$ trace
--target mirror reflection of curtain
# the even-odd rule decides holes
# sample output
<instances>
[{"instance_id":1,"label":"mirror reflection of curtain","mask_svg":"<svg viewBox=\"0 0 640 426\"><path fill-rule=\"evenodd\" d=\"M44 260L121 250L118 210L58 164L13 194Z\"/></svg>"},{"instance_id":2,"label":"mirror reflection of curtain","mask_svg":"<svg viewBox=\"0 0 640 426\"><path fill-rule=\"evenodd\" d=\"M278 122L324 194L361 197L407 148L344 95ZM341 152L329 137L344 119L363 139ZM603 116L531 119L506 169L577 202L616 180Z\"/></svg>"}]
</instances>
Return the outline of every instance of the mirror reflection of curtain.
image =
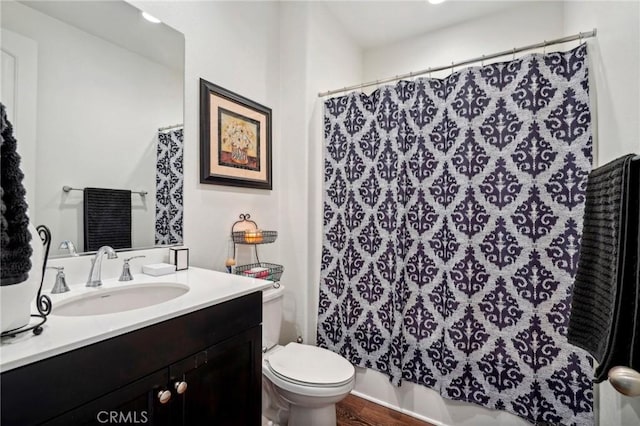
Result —
<instances>
[{"instance_id":1,"label":"mirror reflection of curtain","mask_svg":"<svg viewBox=\"0 0 640 426\"><path fill-rule=\"evenodd\" d=\"M183 127L162 130L158 133L156 179L156 207L155 244L173 244L182 243L183 215Z\"/></svg>"}]
</instances>

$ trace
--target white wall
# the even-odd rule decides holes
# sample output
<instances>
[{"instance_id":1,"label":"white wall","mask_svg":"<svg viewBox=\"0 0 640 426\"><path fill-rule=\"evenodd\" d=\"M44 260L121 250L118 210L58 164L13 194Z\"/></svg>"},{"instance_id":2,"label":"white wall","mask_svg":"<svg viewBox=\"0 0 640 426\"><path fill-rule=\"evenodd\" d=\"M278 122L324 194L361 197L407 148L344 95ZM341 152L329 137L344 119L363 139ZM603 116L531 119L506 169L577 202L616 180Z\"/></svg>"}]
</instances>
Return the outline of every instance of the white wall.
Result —
<instances>
[{"instance_id":1,"label":"white wall","mask_svg":"<svg viewBox=\"0 0 640 426\"><path fill-rule=\"evenodd\" d=\"M640 1L582 1L565 3L565 33L574 33L597 27L597 37L589 41L591 92L596 102L597 143L598 149L597 165L602 165L622 155L632 152L640 152Z\"/></svg>"},{"instance_id":2,"label":"white wall","mask_svg":"<svg viewBox=\"0 0 640 426\"><path fill-rule=\"evenodd\" d=\"M590 67L592 98L596 101L592 108L596 111L594 123L597 123L596 144L597 150L596 165L602 165L622 155L633 152L640 154L640 2L635 1L627 2L601 1L597 2L565 2L565 33L570 34L596 27L598 31L597 37L589 42ZM598 398L597 416L601 426L628 426L640 424L640 398L625 397L614 390L607 381L596 387Z\"/></svg>"},{"instance_id":3,"label":"white wall","mask_svg":"<svg viewBox=\"0 0 640 426\"><path fill-rule=\"evenodd\" d=\"M307 320L303 334L310 343L315 343L319 292L318 293L322 235L322 216L323 148L324 144L323 129L323 118L324 99L318 98L318 92L331 88L345 86L363 78L362 69L363 52L337 23L334 17L322 3L312 2L306 5L308 9L308 19L305 26L307 38L304 50L307 63L306 84L304 91L304 130L306 138L306 167L297 167L300 171L305 170L306 179L303 186L299 188L305 194L307 201L306 221L307 268L302 276L304 288L307 293L306 301L301 306L301 311ZM283 96L283 106L289 100Z\"/></svg>"},{"instance_id":4,"label":"white wall","mask_svg":"<svg viewBox=\"0 0 640 426\"><path fill-rule=\"evenodd\" d=\"M317 97L318 87L341 85L361 78L362 52L335 21L323 4L310 2L282 2L280 6L281 98L281 111L283 123L282 140L286 147L285 158L280 170L283 176L286 190L281 195L282 232L279 241L285 247L284 258L287 279L282 341L287 342L300 335L307 341L314 342L317 311L317 295L321 228L317 222L322 206L316 202L321 190L322 156L322 101Z\"/></svg>"},{"instance_id":5,"label":"white wall","mask_svg":"<svg viewBox=\"0 0 640 426\"><path fill-rule=\"evenodd\" d=\"M491 53L512 49L513 47L535 43L545 40L564 36L563 19L563 9L560 2L542 2L528 2L521 6L509 9L498 14L487 16L435 31L397 43L367 50L364 56L364 76L366 81L372 81L410 72L445 65ZM433 74L433 77L441 77L450 74L450 69ZM509 56L498 60L510 60Z\"/></svg>"},{"instance_id":6,"label":"white wall","mask_svg":"<svg viewBox=\"0 0 640 426\"><path fill-rule=\"evenodd\" d=\"M590 64L597 120L597 157L600 165L628 152L640 152L640 74L639 63L640 47L638 2L606 2L573 1L565 3L553 2L538 2L526 4L496 15L475 20L433 32L392 45L366 50L364 56L364 82L445 64L478 56L597 28L598 37L589 41ZM404 384L399 389L391 386L384 375L371 370L357 369L356 391L363 396L400 409L437 424L478 426L487 425L524 425L528 423L512 415L443 399L434 391L411 384ZM600 399L596 394L596 413L601 425L623 426L640 424L640 401L624 397L612 391L609 384L601 385ZM577 46L575 41L565 47L569 48ZM433 76L447 75L446 70Z\"/></svg>"},{"instance_id":7,"label":"white wall","mask_svg":"<svg viewBox=\"0 0 640 426\"><path fill-rule=\"evenodd\" d=\"M314 337L315 315L309 315L309 300L314 297L311 289L317 288L317 274L310 283L309 251L318 249L309 243L310 220L317 220L317 216L309 210L318 206L309 202L309 187L319 188L316 174L309 174L309 169L320 170L321 137L318 133L321 119L317 110L317 86L330 87L361 79L361 53L326 12L323 5L304 2L159 2L134 1L135 6L147 11L183 33L186 41L185 90L185 244L191 248L191 263L196 266L221 270L226 259L230 227L240 213L249 212L262 229L278 230L279 235L275 244L259 246L261 260L284 264L285 310L282 341L287 342L300 335L307 340ZM205 79L272 108L273 112L273 191L267 191L199 184L199 78Z\"/></svg>"},{"instance_id":8,"label":"white wall","mask_svg":"<svg viewBox=\"0 0 640 426\"><path fill-rule=\"evenodd\" d=\"M190 248L190 261L192 265L222 271L228 250L231 226L241 213L249 213L263 230L280 230L281 220L279 193L285 189L280 168L286 154L280 134L280 98L278 4L270 2L236 2L130 1L137 7L150 13L185 35L185 45L184 188L184 244ZM199 184L199 78L209 81L269 107L273 110L272 150L273 154L273 191ZM260 246L260 258L264 261L287 264L282 255L284 249L279 240L274 244ZM285 269L283 281L291 277Z\"/></svg>"},{"instance_id":9,"label":"white wall","mask_svg":"<svg viewBox=\"0 0 640 426\"><path fill-rule=\"evenodd\" d=\"M2 26L35 41L38 50L37 75L37 124L36 133L37 159L25 159L35 162L37 180L30 175L30 190L36 194L30 209L34 222L46 224L52 231L52 254L56 255L60 240L71 239L82 250L83 194L79 191L64 193L61 186L143 189L150 193L145 197L132 195L132 241L134 248L154 245L155 221L155 176L157 127L182 122L182 79L179 72L168 68L13 1L2 1Z\"/></svg>"},{"instance_id":10,"label":"white wall","mask_svg":"<svg viewBox=\"0 0 640 426\"><path fill-rule=\"evenodd\" d=\"M307 77L309 66L306 56L309 35L306 27L310 17L308 5L297 3L288 3L280 6L280 68L282 84L280 89L281 103L280 113L283 129L281 136L284 148L283 153L285 158L279 171L283 178L282 182L286 185L286 191L282 191L279 198L282 227L278 243L283 245L285 257L282 261L285 265L286 285L281 341L290 341L299 335L303 335L308 319L308 314L305 308L309 296L305 278L308 265L308 244L307 239L308 219L308 194L306 190L309 143L305 127L308 112L305 104Z\"/></svg>"}]
</instances>

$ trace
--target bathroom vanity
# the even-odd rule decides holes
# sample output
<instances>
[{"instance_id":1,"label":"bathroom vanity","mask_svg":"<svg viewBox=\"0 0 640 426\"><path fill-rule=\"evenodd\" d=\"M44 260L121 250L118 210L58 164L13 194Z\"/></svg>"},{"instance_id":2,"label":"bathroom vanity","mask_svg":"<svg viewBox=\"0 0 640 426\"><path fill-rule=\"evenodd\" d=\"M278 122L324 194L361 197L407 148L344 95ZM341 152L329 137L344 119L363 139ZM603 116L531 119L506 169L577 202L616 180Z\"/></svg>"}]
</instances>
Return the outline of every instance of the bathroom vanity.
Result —
<instances>
[{"instance_id":1,"label":"bathroom vanity","mask_svg":"<svg viewBox=\"0 0 640 426\"><path fill-rule=\"evenodd\" d=\"M50 425L115 424L188 425L210 424L223 425L260 425L262 289L270 287L271 282L246 278L194 268L170 275L173 282L190 287L187 292L176 298L144 308L98 315L68 316L56 315L56 303L61 306L71 300L92 297L100 292L106 295L123 283L107 279L102 289L73 288L66 295L52 295L54 311L42 335L19 337L2 344L2 374L0 378L2 395L2 425L46 424ZM150 276L135 279L134 286L157 285Z\"/></svg>"}]
</instances>

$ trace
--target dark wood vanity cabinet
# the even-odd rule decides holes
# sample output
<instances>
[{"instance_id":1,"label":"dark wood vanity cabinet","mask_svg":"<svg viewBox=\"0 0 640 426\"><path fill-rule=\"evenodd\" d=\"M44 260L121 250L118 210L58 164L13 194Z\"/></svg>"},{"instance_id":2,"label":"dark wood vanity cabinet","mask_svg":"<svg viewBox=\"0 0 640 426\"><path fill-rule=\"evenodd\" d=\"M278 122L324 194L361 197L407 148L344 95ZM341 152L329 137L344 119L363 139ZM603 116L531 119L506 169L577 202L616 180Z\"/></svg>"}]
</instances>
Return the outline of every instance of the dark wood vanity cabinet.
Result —
<instances>
[{"instance_id":1,"label":"dark wood vanity cabinet","mask_svg":"<svg viewBox=\"0 0 640 426\"><path fill-rule=\"evenodd\" d=\"M150 425L259 425L261 416L261 334L262 300L260 291L169 320L3 373L0 379L2 406L0 424L22 426L34 424L63 425L143 424ZM160 393L167 391L170 399L161 404Z\"/></svg>"},{"instance_id":2,"label":"dark wood vanity cabinet","mask_svg":"<svg viewBox=\"0 0 640 426\"><path fill-rule=\"evenodd\" d=\"M179 395L176 401L173 424L196 425L260 425L261 380L255 380L256 375L261 376L261 366L257 372L246 368L252 361L256 341L261 343L261 331L258 326L233 338L227 340L199 354L172 365L169 370L172 383L184 382L188 384L187 391ZM258 355L261 361L261 351ZM254 406L257 401L258 407Z\"/></svg>"}]
</instances>

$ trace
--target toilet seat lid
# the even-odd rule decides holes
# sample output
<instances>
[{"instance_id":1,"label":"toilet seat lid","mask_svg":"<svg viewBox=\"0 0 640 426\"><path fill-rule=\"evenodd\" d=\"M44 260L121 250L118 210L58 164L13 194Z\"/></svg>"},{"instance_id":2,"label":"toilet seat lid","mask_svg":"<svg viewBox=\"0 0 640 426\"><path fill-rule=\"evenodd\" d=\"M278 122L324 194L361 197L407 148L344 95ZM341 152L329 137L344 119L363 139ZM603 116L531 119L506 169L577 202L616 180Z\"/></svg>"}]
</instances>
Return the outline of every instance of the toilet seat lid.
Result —
<instances>
[{"instance_id":1,"label":"toilet seat lid","mask_svg":"<svg viewBox=\"0 0 640 426\"><path fill-rule=\"evenodd\" d=\"M280 376L291 379L297 382L322 385L329 385L343 383L349 381L355 373L354 366L341 356L326 349L292 342L280 350L269 356L268 363L271 369Z\"/></svg>"}]
</instances>

